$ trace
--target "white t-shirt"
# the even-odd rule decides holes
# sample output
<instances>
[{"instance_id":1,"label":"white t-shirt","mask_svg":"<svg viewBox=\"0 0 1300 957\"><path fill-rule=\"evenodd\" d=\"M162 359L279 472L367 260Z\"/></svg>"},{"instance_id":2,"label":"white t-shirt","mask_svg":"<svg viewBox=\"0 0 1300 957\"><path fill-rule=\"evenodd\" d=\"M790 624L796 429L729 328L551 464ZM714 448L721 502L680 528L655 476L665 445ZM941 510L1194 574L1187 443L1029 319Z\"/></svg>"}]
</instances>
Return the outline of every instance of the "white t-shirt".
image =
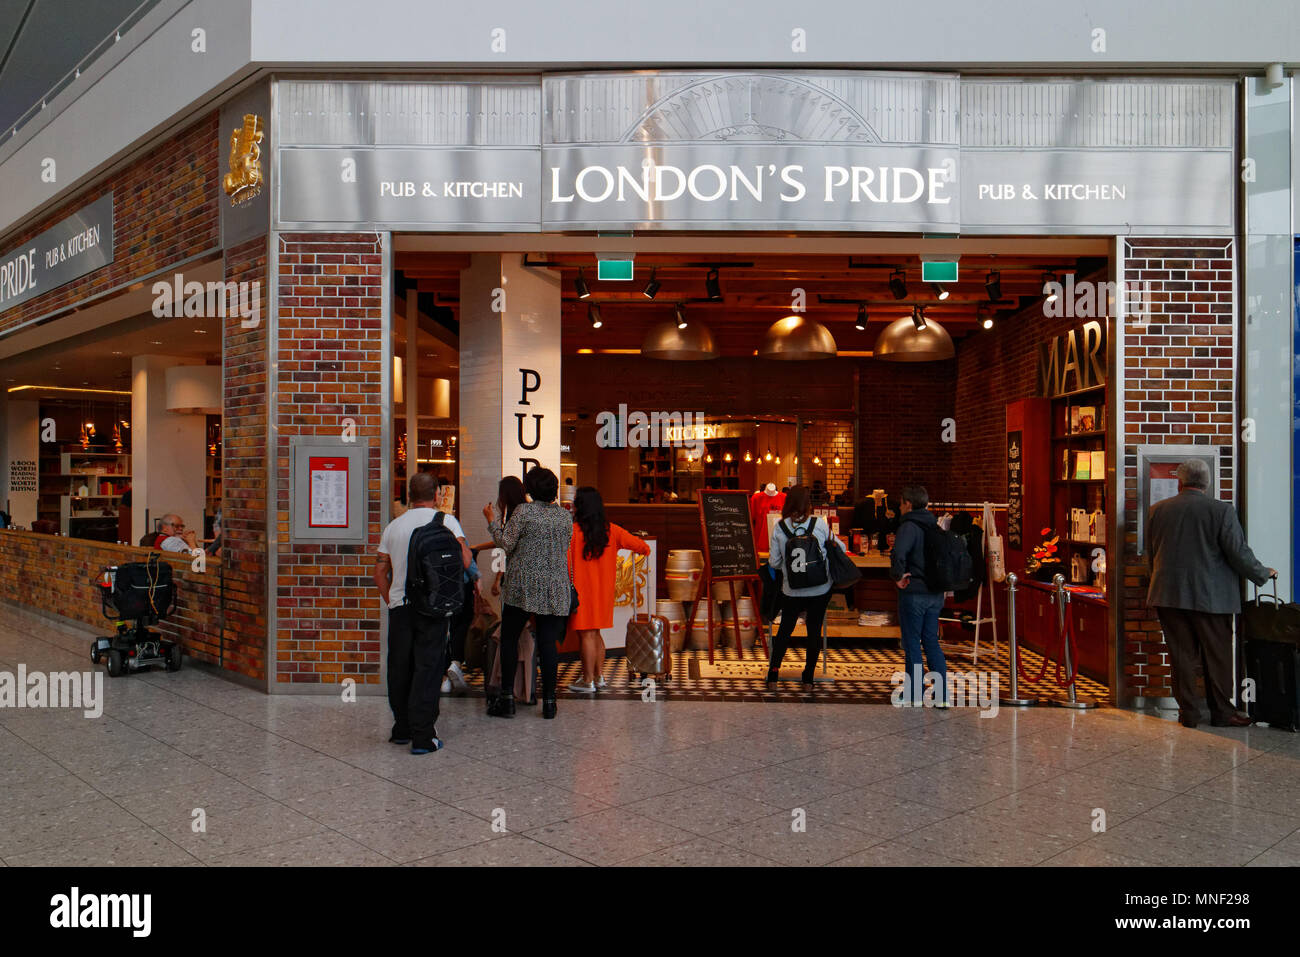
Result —
<instances>
[{"instance_id":1,"label":"white t-shirt","mask_svg":"<svg viewBox=\"0 0 1300 957\"><path fill-rule=\"evenodd\" d=\"M383 531L377 552L389 556L392 567L392 582L390 590L389 609L396 608L405 602L404 590L407 573L406 565L411 535L417 527L428 524L438 512L435 508L421 507L408 510L390 523ZM464 539L464 531L455 517L445 513L444 525L458 539Z\"/></svg>"}]
</instances>

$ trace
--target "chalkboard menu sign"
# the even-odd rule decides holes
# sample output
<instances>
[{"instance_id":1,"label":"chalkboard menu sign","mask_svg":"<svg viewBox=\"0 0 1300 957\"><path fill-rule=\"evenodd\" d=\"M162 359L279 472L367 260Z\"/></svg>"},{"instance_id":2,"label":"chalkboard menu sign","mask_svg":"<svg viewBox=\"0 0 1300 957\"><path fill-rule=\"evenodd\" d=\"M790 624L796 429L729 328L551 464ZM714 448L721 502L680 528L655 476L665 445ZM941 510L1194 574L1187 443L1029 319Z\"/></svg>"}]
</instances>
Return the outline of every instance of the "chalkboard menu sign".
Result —
<instances>
[{"instance_id":1,"label":"chalkboard menu sign","mask_svg":"<svg viewBox=\"0 0 1300 957\"><path fill-rule=\"evenodd\" d=\"M702 490L698 493L705 548L711 578L750 576L757 574L757 555L750 518L748 495L745 491Z\"/></svg>"},{"instance_id":2,"label":"chalkboard menu sign","mask_svg":"<svg viewBox=\"0 0 1300 957\"><path fill-rule=\"evenodd\" d=\"M1022 462L1022 431L1007 432L1007 548L1018 551L1022 549Z\"/></svg>"}]
</instances>

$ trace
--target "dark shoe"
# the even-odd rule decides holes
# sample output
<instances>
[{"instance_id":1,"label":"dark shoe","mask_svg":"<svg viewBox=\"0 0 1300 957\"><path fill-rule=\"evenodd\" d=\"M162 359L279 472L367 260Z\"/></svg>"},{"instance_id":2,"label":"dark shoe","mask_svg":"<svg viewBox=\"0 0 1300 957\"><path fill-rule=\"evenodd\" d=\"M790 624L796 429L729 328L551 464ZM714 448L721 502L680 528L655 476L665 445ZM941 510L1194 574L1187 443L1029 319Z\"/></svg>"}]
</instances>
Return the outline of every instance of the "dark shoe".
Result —
<instances>
[{"instance_id":1,"label":"dark shoe","mask_svg":"<svg viewBox=\"0 0 1300 957\"><path fill-rule=\"evenodd\" d=\"M513 718L515 715L515 702L513 694L501 694L489 703L487 714L490 716L508 718Z\"/></svg>"},{"instance_id":2,"label":"dark shoe","mask_svg":"<svg viewBox=\"0 0 1300 957\"><path fill-rule=\"evenodd\" d=\"M410 735L402 736L395 732L389 737L389 743L400 745L409 745L411 741Z\"/></svg>"},{"instance_id":3,"label":"dark shoe","mask_svg":"<svg viewBox=\"0 0 1300 957\"><path fill-rule=\"evenodd\" d=\"M409 752L414 755L421 755L430 753L439 750L443 747L443 742L438 738L434 737L424 744L418 745L413 745Z\"/></svg>"},{"instance_id":4,"label":"dark shoe","mask_svg":"<svg viewBox=\"0 0 1300 957\"><path fill-rule=\"evenodd\" d=\"M1184 727L1191 729L1195 729L1199 725L1200 716L1186 713L1180 713L1179 718L1180 724Z\"/></svg>"},{"instance_id":5,"label":"dark shoe","mask_svg":"<svg viewBox=\"0 0 1300 957\"><path fill-rule=\"evenodd\" d=\"M815 682L806 680L802 682L802 691L807 694L815 693Z\"/></svg>"},{"instance_id":6,"label":"dark shoe","mask_svg":"<svg viewBox=\"0 0 1300 957\"><path fill-rule=\"evenodd\" d=\"M1225 718L1212 718L1211 725L1215 727L1246 727L1250 726L1254 723L1251 718L1237 714L1231 714Z\"/></svg>"},{"instance_id":7,"label":"dark shoe","mask_svg":"<svg viewBox=\"0 0 1300 957\"><path fill-rule=\"evenodd\" d=\"M765 683L767 691L775 691L778 687L778 673L773 671L769 671L765 679Z\"/></svg>"},{"instance_id":8,"label":"dark shoe","mask_svg":"<svg viewBox=\"0 0 1300 957\"><path fill-rule=\"evenodd\" d=\"M557 711L557 702L553 697L548 699L543 699L543 710L542 715L544 719L555 719Z\"/></svg>"}]
</instances>

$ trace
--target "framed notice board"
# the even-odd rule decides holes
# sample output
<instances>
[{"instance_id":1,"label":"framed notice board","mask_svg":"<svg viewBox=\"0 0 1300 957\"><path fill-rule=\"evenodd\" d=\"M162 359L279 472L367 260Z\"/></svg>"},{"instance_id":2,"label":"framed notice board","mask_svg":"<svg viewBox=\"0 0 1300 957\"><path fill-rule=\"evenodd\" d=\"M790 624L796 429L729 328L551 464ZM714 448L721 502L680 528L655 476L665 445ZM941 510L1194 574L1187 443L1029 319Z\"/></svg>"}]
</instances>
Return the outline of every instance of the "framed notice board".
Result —
<instances>
[{"instance_id":1,"label":"framed notice board","mask_svg":"<svg viewBox=\"0 0 1300 957\"><path fill-rule=\"evenodd\" d=\"M1145 554L1145 528L1150 509L1156 503L1177 494L1177 479L1175 473L1178 465L1189 459L1196 458L1206 463L1210 472L1210 486L1206 494L1213 498L1219 498L1219 463L1222 447L1184 444L1171 445L1146 445L1137 447L1138 469L1137 554Z\"/></svg>"},{"instance_id":2,"label":"framed notice board","mask_svg":"<svg viewBox=\"0 0 1300 957\"><path fill-rule=\"evenodd\" d=\"M706 560L710 577L715 579L756 575L758 570L757 554L749 512L749 492L741 490L712 490L699 490L698 497Z\"/></svg>"},{"instance_id":3,"label":"framed notice board","mask_svg":"<svg viewBox=\"0 0 1300 957\"><path fill-rule=\"evenodd\" d=\"M369 443L366 439L349 443L342 440L316 436L293 436L291 440L291 541L325 544L364 544L367 539L367 516L366 499Z\"/></svg>"}]
</instances>

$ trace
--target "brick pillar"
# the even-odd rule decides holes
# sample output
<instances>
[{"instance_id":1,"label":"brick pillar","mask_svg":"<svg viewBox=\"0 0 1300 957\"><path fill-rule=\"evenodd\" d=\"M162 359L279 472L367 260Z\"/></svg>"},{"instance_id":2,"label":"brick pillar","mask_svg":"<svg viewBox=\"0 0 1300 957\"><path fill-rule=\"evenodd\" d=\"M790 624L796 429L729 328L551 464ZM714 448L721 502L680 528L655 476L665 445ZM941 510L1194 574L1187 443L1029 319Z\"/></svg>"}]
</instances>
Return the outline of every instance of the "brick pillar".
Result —
<instances>
[{"instance_id":1,"label":"brick pillar","mask_svg":"<svg viewBox=\"0 0 1300 957\"><path fill-rule=\"evenodd\" d=\"M1139 483L1136 446L1156 444L1219 445L1231 450L1236 440L1234 421L1235 373L1233 354L1235 326L1232 240L1218 239L1125 239L1126 314L1124 355L1123 452L1124 527L1121 629L1123 671L1128 697L1158 698L1172 696L1169 660L1157 618L1145 605L1148 580L1147 557L1136 555ZM1219 457L1219 491L1223 500L1234 500L1234 459L1229 451ZM1134 282L1149 284L1147 323L1136 324L1131 314L1135 309Z\"/></svg>"},{"instance_id":2,"label":"brick pillar","mask_svg":"<svg viewBox=\"0 0 1300 957\"><path fill-rule=\"evenodd\" d=\"M267 584L267 514L268 456L267 452L268 352L268 306L267 236L228 249L225 259L225 280L250 283L250 293L256 292L256 306L246 326L244 316L232 315L223 320L222 518L223 629L221 658L223 666L265 685L267 678L268 589Z\"/></svg>"},{"instance_id":3,"label":"brick pillar","mask_svg":"<svg viewBox=\"0 0 1300 957\"><path fill-rule=\"evenodd\" d=\"M363 690L381 691L382 636L380 599L371 582L374 555L388 510L387 499L392 477L383 473L384 422L392 416L382 399L391 348L385 328L384 233L289 233L276 236L278 283L274 348L278 357L272 401L276 527L274 531L275 690L321 690L352 677ZM369 443L367 516L368 542L364 545L304 544L290 542L290 439L295 436L340 437L346 418L354 422L357 443Z\"/></svg>"}]
</instances>

